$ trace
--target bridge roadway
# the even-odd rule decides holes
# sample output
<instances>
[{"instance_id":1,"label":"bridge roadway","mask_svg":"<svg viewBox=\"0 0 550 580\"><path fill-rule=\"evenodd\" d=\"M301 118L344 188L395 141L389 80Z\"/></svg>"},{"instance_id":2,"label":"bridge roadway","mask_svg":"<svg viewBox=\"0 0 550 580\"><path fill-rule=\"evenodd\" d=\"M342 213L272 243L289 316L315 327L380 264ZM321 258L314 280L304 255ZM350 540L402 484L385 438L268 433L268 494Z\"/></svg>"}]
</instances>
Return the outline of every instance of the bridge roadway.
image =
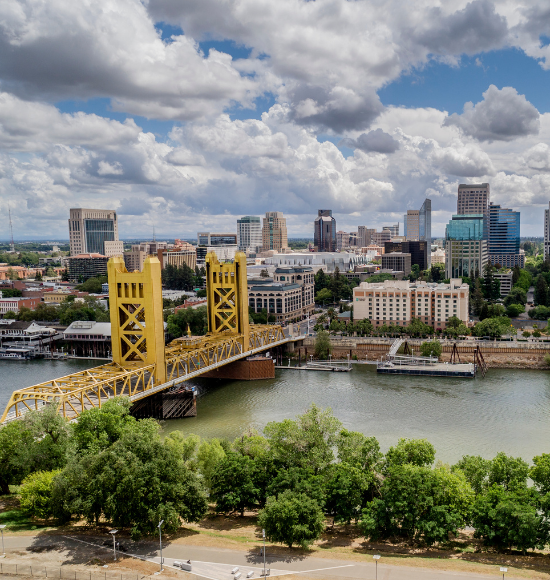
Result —
<instances>
[{"instance_id":1,"label":"bridge roadway","mask_svg":"<svg viewBox=\"0 0 550 580\"><path fill-rule=\"evenodd\" d=\"M166 374L167 380L159 385L155 381L155 365L135 365L122 366L116 363L111 363L29 387L14 391L1 418L0 423L8 422L20 418L31 409L38 409L46 404L57 400L59 412L70 421L76 419L84 409L101 406L105 401L115 396L128 396L131 401L136 401L196 377L227 364L297 339L285 336L280 326L262 325L252 325L250 331L249 348L245 351L243 347L243 337L238 334L220 334L212 336L176 339L166 347L165 354Z\"/></svg>"}]
</instances>

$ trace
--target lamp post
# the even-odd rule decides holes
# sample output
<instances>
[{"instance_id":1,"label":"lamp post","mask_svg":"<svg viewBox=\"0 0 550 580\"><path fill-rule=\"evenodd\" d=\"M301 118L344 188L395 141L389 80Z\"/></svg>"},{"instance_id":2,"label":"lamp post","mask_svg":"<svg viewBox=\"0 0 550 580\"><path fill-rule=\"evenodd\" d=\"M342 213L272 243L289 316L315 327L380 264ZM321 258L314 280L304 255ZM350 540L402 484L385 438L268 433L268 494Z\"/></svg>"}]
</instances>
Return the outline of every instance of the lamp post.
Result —
<instances>
[{"instance_id":1,"label":"lamp post","mask_svg":"<svg viewBox=\"0 0 550 580\"><path fill-rule=\"evenodd\" d=\"M377 580L377 566L378 560L379 560L381 556L379 555L374 555L373 558L375 561L376 570L375 575L375 580Z\"/></svg>"},{"instance_id":2,"label":"lamp post","mask_svg":"<svg viewBox=\"0 0 550 580\"><path fill-rule=\"evenodd\" d=\"M262 530L263 538L263 549L264 567L264 571L263 575L265 579L266 573L266 555L265 540L266 538L265 529Z\"/></svg>"},{"instance_id":3,"label":"lamp post","mask_svg":"<svg viewBox=\"0 0 550 580\"><path fill-rule=\"evenodd\" d=\"M0 531L2 539L2 557L5 557L4 541L3 534L4 530L6 527L5 523L4 525L0 525Z\"/></svg>"},{"instance_id":4,"label":"lamp post","mask_svg":"<svg viewBox=\"0 0 550 580\"><path fill-rule=\"evenodd\" d=\"M158 527L159 531L160 553L160 570L162 573L163 569L163 565L162 548L162 542L161 527L164 522L164 520L161 520L159 523Z\"/></svg>"},{"instance_id":5,"label":"lamp post","mask_svg":"<svg viewBox=\"0 0 550 580\"><path fill-rule=\"evenodd\" d=\"M118 531L119 530L114 529L108 532L113 536L113 543L114 557L114 561L118 560L117 559L116 554L116 543L115 536Z\"/></svg>"},{"instance_id":6,"label":"lamp post","mask_svg":"<svg viewBox=\"0 0 550 580\"><path fill-rule=\"evenodd\" d=\"M502 574L503 580L504 580L505 574L508 571L506 567L500 567L500 572L502 572Z\"/></svg>"}]
</instances>

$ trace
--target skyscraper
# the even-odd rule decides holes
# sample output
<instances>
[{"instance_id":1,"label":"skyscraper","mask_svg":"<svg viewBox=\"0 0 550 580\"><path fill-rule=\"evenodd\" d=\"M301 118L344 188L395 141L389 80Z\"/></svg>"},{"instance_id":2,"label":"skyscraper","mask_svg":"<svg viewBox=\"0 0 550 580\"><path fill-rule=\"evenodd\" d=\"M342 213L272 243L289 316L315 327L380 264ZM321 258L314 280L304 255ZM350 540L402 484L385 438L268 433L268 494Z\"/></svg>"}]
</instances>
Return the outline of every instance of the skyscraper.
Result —
<instances>
[{"instance_id":1,"label":"skyscraper","mask_svg":"<svg viewBox=\"0 0 550 580\"><path fill-rule=\"evenodd\" d=\"M371 244L372 236L376 231L376 228L368 228L365 226L358 226L357 245L360 247L365 247Z\"/></svg>"},{"instance_id":2,"label":"skyscraper","mask_svg":"<svg viewBox=\"0 0 550 580\"><path fill-rule=\"evenodd\" d=\"M520 252L520 213L511 209L505 208L489 203L489 215L487 231L488 243L488 259L493 264L499 264L502 266L511 267L515 266L524 267L525 263L525 254Z\"/></svg>"},{"instance_id":3,"label":"skyscraper","mask_svg":"<svg viewBox=\"0 0 550 580\"><path fill-rule=\"evenodd\" d=\"M480 184L459 184L458 189L457 214L461 215L482 214L486 219L488 216L488 207L490 200L490 188L489 183L484 183Z\"/></svg>"},{"instance_id":4,"label":"skyscraper","mask_svg":"<svg viewBox=\"0 0 550 580\"><path fill-rule=\"evenodd\" d=\"M459 278L463 276L472 277L476 275L482 275L487 259L486 221L483 214L471 215L453 215L451 220L446 227L446 255L445 272L446 278Z\"/></svg>"},{"instance_id":5,"label":"skyscraper","mask_svg":"<svg viewBox=\"0 0 550 580\"><path fill-rule=\"evenodd\" d=\"M262 247L262 229L260 219L258 216L245 216L237 220L237 244L240 251L247 252L255 252Z\"/></svg>"},{"instance_id":6,"label":"skyscraper","mask_svg":"<svg viewBox=\"0 0 550 580\"><path fill-rule=\"evenodd\" d=\"M391 226L383 226L382 230L388 230L390 233L391 237L399 236L399 222Z\"/></svg>"},{"instance_id":7,"label":"skyscraper","mask_svg":"<svg viewBox=\"0 0 550 580\"><path fill-rule=\"evenodd\" d=\"M316 251L323 252L335 252L337 247L336 228L336 221L332 214L332 210L318 210L318 216L314 221L314 246Z\"/></svg>"},{"instance_id":8,"label":"skyscraper","mask_svg":"<svg viewBox=\"0 0 550 580\"><path fill-rule=\"evenodd\" d=\"M119 241L118 232L117 216L115 210L107 210L76 208L71 208L69 221L70 251L71 256L87 253L94 253L110 257L123 254L123 242Z\"/></svg>"},{"instance_id":9,"label":"skyscraper","mask_svg":"<svg viewBox=\"0 0 550 580\"><path fill-rule=\"evenodd\" d=\"M545 215L544 236L544 257L545 261L550 261L550 201L549 204L549 209L545 209Z\"/></svg>"},{"instance_id":10,"label":"skyscraper","mask_svg":"<svg viewBox=\"0 0 550 580\"><path fill-rule=\"evenodd\" d=\"M266 212L264 219L263 217L262 240L263 250L265 251L272 250L279 251L288 249L288 242L286 220L284 217L282 212Z\"/></svg>"},{"instance_id":11,"label":"skyscraper","mask_svg":"<svg viewBox=\"0 0 550 580\"><path fill-rule=\"evenodd\" d=\"M420 216L420 210L407 210L407 212L404 216L404 235L408 241L418 241L420 238L420 224L419 220Z\"/></svg>"},{"instance_id":12,"label":"skyscraper","mask_svg":"<svg viewBox=\"0 0 550 580\"><path fill-rule=\"evenodd\" d=\"M427 241L427 268L431 268L431 200L427 197L419 210L408 210L404 217L404 235L407 241Z\"/></svg>"}]
</instances>

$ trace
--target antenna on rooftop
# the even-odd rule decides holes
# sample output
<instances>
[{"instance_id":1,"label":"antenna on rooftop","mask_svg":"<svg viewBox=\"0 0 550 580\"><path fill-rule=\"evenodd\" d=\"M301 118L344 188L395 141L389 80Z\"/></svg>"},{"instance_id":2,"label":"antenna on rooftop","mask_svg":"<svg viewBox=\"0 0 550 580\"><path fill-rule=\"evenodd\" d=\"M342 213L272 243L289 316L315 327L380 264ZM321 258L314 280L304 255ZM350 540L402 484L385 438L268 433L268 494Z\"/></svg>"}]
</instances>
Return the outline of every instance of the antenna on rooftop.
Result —
<instances>
[{"instance_id":1,"label":"antenna on rooftop","mask_svg":"<svg viewBox=\"0 0 550 580\"><path fill-rule=\"evenodd\" d=\"M155 226L153 223L153 242L156 242L155 231Z\"/></svg>"},{"instance_id":2,"label":"antenna on rooftop","mask_svg":"<svg viewBox=\"0 0 550 580\"><path fill-rule=\"evenodd\" d=\"M8 201L9 226L11 235L10 250L11 252L15 252L15 248L13 234L13 229L11 215L11 209Z\"/></svg>"}]
</instances>

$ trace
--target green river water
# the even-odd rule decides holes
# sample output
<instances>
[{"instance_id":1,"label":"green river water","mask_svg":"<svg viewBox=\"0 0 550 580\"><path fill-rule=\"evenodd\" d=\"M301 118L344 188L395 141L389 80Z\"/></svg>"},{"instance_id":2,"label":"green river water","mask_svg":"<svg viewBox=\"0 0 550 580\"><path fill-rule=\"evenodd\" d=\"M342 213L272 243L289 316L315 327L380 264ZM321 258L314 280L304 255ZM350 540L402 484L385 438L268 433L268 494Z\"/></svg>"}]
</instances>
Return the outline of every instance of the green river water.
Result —
<instances>
[{"instance_id":1,"label":"green river water","mask_svg":"<svg viewBox=\"0 0 550 580\"><path fill-rule=\"evenodd\" d=\"M529 460L537 454L550 451L550 373L543 371L509 370L491 369L484 378L458 379L378 375L371 365L354 365L354 371L347 373L277 370L275 379L258 381L195 380L199 393L197 417L163 422L164 433L177 429L187 433L195 433L203 437L235 437L251 427L261 430L268 422L292 417L304 411L313 402L322 407L330 407L346 428L377 437L384 451L401 437L426 438L436 446L438 459L453 463L465 454L477 454L490 458L500 451ZM98 361L37 361L0 361L0 408L4 408L12 390L98 365Z\"/></svg>"}]
</instances>

